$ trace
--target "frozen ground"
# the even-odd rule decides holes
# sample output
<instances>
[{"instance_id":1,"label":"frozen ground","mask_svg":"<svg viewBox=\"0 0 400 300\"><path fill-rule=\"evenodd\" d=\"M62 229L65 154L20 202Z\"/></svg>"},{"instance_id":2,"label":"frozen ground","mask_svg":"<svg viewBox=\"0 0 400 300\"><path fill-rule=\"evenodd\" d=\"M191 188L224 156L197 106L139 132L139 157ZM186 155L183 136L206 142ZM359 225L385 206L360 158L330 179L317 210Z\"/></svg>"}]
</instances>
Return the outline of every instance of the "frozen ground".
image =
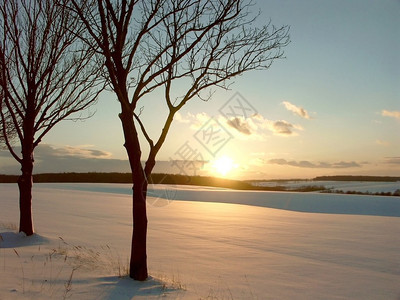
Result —
<instances>
[{"instance_id":1,"label":"frozen ground","mask_svg":"<svg viewBox=\"0 0 400 300\"><path fill-rule=\"evenodd\" d=\"M50 184L36 184L34 192L34 216L37 236L24 237L16 233L15 225L18 219L18 194L16 185L1 184L0 192L0 299L306 299L400 299L400 217L400 197L386 197L256 192L238 192L208 188L158 187L152 190L148 208L149 219L148 256L151 279L144 283L134 282L125 276L130 244L131 203L128 185ZM175 201L156 198L161 195Z\"/></svg>"}]
</instances>

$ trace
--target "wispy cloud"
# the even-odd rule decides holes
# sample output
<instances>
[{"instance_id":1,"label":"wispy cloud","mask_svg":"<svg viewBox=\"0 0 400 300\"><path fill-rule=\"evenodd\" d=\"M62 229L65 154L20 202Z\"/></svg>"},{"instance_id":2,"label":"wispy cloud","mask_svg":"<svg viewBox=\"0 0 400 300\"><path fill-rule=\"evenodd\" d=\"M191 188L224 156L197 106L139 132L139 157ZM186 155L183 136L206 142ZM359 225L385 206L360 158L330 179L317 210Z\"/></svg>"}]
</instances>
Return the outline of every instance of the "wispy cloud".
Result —
<instances>
[{"instance_id":1,"label":"wispy cloud","mask_svg":"<svg viewBox=\"0 0 400 300\"><path fill-rule=\"evenodd\" d=\"M358 168L362 166L361 164L353 161L349 162L342 161L338 162L330 163L332 162L312 162L304 160L305 161L295 161L293 160L289 161L285 159L271 159L267 161L270 164L285 165L303 168L329 168L333 169L346 168Z\"/></svg>"},{"instance_id":2,"label":"wispy cloud","mask_svg":"<svg viewBox=\"0 0 400 300\"><path fill-rule=\"evenodd\" d=\"M65 147L46 144L41 144L36 148L35 155L35 173L81 172L130 172L129 161L124 159L105 158L112 154L105 151L93 149L82 149L78 147L65 146ZM200 175L201 168L206 162L200 161L194 162L190 164L186 161L157 161L154 172L161 173L180 173L184 171L193 176L193 166L197 167ZM0 151L0 174L19 174L20 166L13 160L5 160L5 158L9 158L10 154L6 151Z\"/></svg>"},{"instance_id":3,"label":"wispy cloud","mask_svg":"<svg viewBox=\"0 0 400 300\"><path fill-rule=\"evenodd\" d=\"M394 111L382 110L381 115L384 116L388 117L392 117L396 119L400 120L400 111Z\"/></svg>"},{"instance_id":4,"label":"wispy cloud","mask_svg":"<svg viewBox=\"0 0 400 300\"><path fill-rule=\"evenodd\" d=\"M375 141L375 143L381 146L386 146L384 147L390 146L390 142L381 140L380 141L379 139Z\"/></svg>"},{"instance_id":5,"label":"wispy cloud","mask_svg":"<svg viewBox=\"0 0 400 300\"><path fill-rule=\"evenodd\" d=\"M40 144L35 150L35 164L34 173L41 173L64 172L129 172L129 164L127 160L115 159L111 159L111 153L101 150L93 149L93 146L85 146L85 145L76 147L68 146L56 146L48 144ZM0 166L0 172L7 174L18 174L20 166L13 160L9 160ZM9 153L5 151L0 151L0 156L10 157Z\"/></svg>"},{"instance_id":6,"label":"wispy cloud","mask_svg":"<svg viewBox=\"0 0 400 300\"><path fill-rule=\"evenodd\" d=\"M400 157L385 157L384 160L385 163L387 164L400 165Z\"/></svg>"},{"instance_id":7,"label":"wispy cloud","mask_svg":"<svg viewBox=\"0 0 400 300\"><path fill-rule=\"evenodd\" d=\"M257 158L252 158L248 161L248 165L261 167L265 165L266 163L265 159L259 157Z\"/></svg>"},{"instance_id":8,"label":"wispy cloud","mask_svg":"<svg viewBox=\"0 0 400 300\"><path fill-rule=\"evenodd\" d=\"M41 144L36 148L35 153L36 157L71 157L71 156L83 158L103 158L103 159L111 157L111 153L105 151L94 149L90 149L87 147L93 147L90 145L74 146L70 146L56 147L52 145L46 144Z\"/></svg>"},{"instance_id":9,"label":"wispy cloud","mask_svg":"<svg viewBox=\"0 0 400 300\"><path fill-rule=\"evenodd\" d=\"M285 107L286 109L303 118L307 119L311 119L311 118L307 111L303 108L295 105L287 101L283 101L282 103Z\"/></svg>"},{"instance_id":10,"label":"wispy cloud","mask_svg":"<svg viewBox=\"0 0 400 300\"><path fill-rule=\"evenodd\" d=\"M39 159L43 157L57 157L64 158L69 157L86 158L90 158L105 159L110 158L112 154L109 152L96 149L93 149L94 145L69 146L70 145L58 147L53 145L42 143L37 146L34 152L35 158ZM8 157L11 155L6 151L0 151L0 156ZM19 148L15 148L16 152L20 152Z\"/></svg>"}]
</instances>

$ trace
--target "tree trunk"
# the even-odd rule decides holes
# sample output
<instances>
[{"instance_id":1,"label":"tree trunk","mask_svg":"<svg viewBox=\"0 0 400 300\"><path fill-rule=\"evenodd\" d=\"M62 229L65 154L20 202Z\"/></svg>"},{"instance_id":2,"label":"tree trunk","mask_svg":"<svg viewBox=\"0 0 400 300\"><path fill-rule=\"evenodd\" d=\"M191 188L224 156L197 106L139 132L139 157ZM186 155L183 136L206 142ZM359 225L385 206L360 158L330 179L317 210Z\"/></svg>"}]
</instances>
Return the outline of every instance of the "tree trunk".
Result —
<instances>
[{"instance_id":1,"label":"tree trunk","mask_svg":"<svg viewBox=\"0 0 400 300\"><path fill-rule=\"evenodd\" d=\"M138 137L133 118L133 112L123 107L120 116L125 139L125 146L129 159L132 175L133 190L132 205L133 227L130 263L130 277L136 280L143 281L148 278L147 261L147 217L146 204L147 182L141 162L141 151Z\"/></svg>"},{"instance_id":2,"label":"tree trunk","mask_svg":"<svg viewBox=\"0 0 400 300\"><path fill-rule=\"evenodd\" d=\"M147 261L147 224L148 222L147 217L146 204L147 182L138 183L134 182L133 201L133 225L132 244L131 248L130 271L130 277L136 280L144 281L148 278Z\"/></svg>"},{"instance_id":3,"label":"tree trunk","mask_svg":"<svg viewBox=\"0 0 400 300\"><path fill-rule=\"evenodd\" d=\"M33 225L32 212L32 197L33 175L32 177L33 169L33 152L27 157L23 156L22 167L22 175L19 177L18 182L20 197L19 206L20 204L20 219L19 232L24 232L28 237L34 233Z\"/></svg>"}]
</instances>

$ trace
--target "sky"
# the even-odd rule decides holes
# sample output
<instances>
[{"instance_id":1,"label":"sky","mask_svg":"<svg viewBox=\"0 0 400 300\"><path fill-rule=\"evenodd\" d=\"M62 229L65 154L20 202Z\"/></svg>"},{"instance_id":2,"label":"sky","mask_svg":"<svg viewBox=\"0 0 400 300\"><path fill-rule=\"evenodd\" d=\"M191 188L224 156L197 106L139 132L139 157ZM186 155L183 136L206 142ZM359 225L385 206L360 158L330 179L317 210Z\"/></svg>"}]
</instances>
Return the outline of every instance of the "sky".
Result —
<instances>
[{"instance_id":1,"label":"sky","mask_svg":"<svg viewBox=\"0 0 400 300\"><path fill-rule=\"evenodd\" d=\"M192 175L210 175L238 179L272 179L311 178L322 175L379 175L400 176L400 0L354 0L350 1L292 0L255 1L254 11L262 11L256 25L261 25L271 21L276 26L289 25L291 42L285 49L285 58L275 61L269 70L249 72L235 79L229 91L217 90L208 103L196 99L186 105L176 116L166 141L158 156L158 162L154 171ZM90 109L94 116L84 121L64 121L49 133L35 151L35 173L52 172L116 172L128 172L129 168L123 143L122 129L118 117L119 105L111 91L100 95L98 104ZM154 98L143 104L142 117L153 137L159 135L163 126L162 117L166 110L162 99L155 93ZM5 151L0 151L0 173L19 174L19 167ZM149 151L143 139L143 159ZM192 164L192 160L203 161Z\"/></svg>"}]
</instances>

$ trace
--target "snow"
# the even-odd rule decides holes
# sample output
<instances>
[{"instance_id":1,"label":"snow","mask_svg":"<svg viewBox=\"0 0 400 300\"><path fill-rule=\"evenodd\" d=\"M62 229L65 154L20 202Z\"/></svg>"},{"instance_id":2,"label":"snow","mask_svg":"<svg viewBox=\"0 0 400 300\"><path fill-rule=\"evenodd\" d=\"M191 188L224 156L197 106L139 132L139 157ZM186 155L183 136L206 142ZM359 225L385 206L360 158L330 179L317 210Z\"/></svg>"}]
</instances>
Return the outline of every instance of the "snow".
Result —
<instances>
[{"instance_id":1,"label":"snow","mask_svg":"<svg viewBox=\"0 0 400 300\"><path fill-rule=\"evenodd\" d=\"M154 186L150 191L149 205L148 260L151 278L145 282L134 282L125 275L130 248L131 222L131 191L129 185L109 184L35 184L33 206L36 235L29 237L17 233L15 227L18 217L18 193L16 185L1 184L0 192L0 299L259 299L400 299L400 198L309 193L242 192L213 188L170 186Z\"/></svg>"},{"instance_id":2,"label":"snow","mask_svg":"<svg viewBox=\"0 0 400 300\"><path fill-rule=\"evenodd\" d=\"M151 185L147 193L154 198L148 200L154 206L161 206L168 205L171 201L178 200L184 201L188 200L193 201L226 203L241 204L297 211L306 212L322 213L345 214L377 215L382 216L395 216L400 217L400 202L398 197L330 194L312 193L280 192L238 191L222 188L173 185ZM129 195L133 192L129 184L86 184L43 184L40 185L53 189L76 190Z\"/></svg>"},{"instance_id":3,"label":"snow","mask_svg":"<svg viewBox=\"0 0 400 300\"><path fill-rule=\"evenodd\" d=\"M377 182L355 181L327 181L310 180L306 181L269 181L253 183L256 185L269 187L282 186L290 189L294 189L303 187L316 186L322 186L328 189L336 190L340 190L344 192L350 191L361 192L365 193L368 192L372 193L383 192L390 192L392 193L399 189L400 189L400 181L392 182Z\"/></svg>"}]
</instances>

